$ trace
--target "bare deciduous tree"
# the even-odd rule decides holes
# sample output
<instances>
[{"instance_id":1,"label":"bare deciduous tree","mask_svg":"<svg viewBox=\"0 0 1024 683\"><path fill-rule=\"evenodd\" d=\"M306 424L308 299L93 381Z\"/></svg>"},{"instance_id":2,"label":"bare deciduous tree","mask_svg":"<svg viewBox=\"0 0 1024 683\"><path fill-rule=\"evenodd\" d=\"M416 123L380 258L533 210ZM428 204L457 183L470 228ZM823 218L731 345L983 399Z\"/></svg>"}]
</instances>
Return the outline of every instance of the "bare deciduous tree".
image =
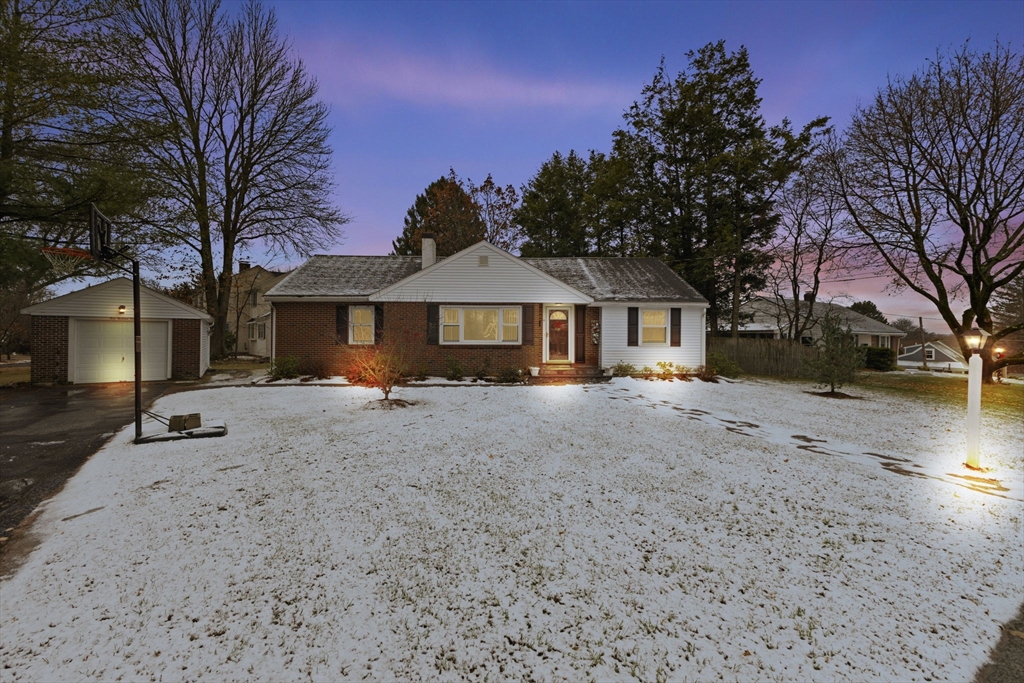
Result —
<instances>
[{"instance_id":1,"label":"bare deciduous tree","mask_svg":"<svg viewBox=\"0 0 1024 683\"><path fill-rule=\"evenodd\" d=\"M843 210L842 201L823 178L821 159L813 159L781 192L776 206L780 216L779 228L769 250L774 263L767 276L768 295L775 300L779 316L780 329L786 329L788 339L799 341L814 322L814 305L817 299L823 277L841 271L843 267L845 248L840 236Z\"/></svg>"},{"instance_id":2,"label":"bare deciduous tree","mask_svg":"<svg viewBox=\"0 0 1024 683\"><path fill-rule=\"evenodd\" d=\"M149 134L139 140L151 170L165 183L165 221L158 226L171 240L189 246L198 257L207 310L214 318L210 352L223 356L235 253L241 246L258 245L273 252L306 254L339 238L347 218L333 205L327 108L317 97L318 85L278 33L275 14L254 0L244 4L235 20L226 19L217 0L142 0L119 24L123 35L139 40L129 59L136 90L133 107L119 112L124 122L146 122Z\"/></svg>"},{"instance_id":3,"label":"bare deciduous tree","mask_svg":"<svg viewBox=\"0 0 1024 683\"><path fill-rule=\"evenodd\" d=\"M982 352L986 380L995 369L1023 358L992 359L991 350L1005 337L1022 328L1022 324L998 326L989 309L992 295L1024 271L1024 58L998 42L990 52L980 53L966 45L952 54L939 54L925 69L908 78L891 78L869 105L858 110L843 138L831 141L831 166L853 226L868 246L872 259L894 272L898 283L929 299L960 342L962 353L971 354L962 337L975 323L992 334ZM959 316L952 309L959 294L967 297L968 305Z\"/></svg>"}]
</instances>

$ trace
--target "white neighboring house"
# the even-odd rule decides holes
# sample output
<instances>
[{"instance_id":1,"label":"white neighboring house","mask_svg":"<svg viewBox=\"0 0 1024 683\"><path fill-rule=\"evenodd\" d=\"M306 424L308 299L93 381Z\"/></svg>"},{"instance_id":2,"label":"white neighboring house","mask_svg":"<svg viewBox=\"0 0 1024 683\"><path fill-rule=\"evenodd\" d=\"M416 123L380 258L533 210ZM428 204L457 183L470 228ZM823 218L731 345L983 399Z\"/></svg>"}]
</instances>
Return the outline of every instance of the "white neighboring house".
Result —
<instances>
[{"instance_id":1,"label":"white neighboring house","mask_svg":"<svg viewBox=\"0 0 1024 683\"><path fill-rule=\"evenodd\" d=\"M31 316L31 380L33 384L125 382L134 380L133 284L128 278L120 277L22 309L22 313ZM200 378L209 367L211 315L144 286L140 290L142 329L142 381Z\"/></svg>"},{"instance_id":2,"label":"white neighboring house","mask_svg":"<svg viewBox=\"0 0 1024 683\"><path fill-rule=\"evenodd\" d=\"M806 301L801 301L797 303L802 317L810 311L813 319L819 318L827 311L837 313L844 327L849 327L859 346L866 346L898 349L900 339L906 335L903 331L837 304L817 301L812 306ZM765 297L758 297L741 305L741 313L753 317L740 325L739 337L750 338L786 339L788 334L788 312L795 311L793 300L776 300ZM816 322L812 322L799 341L806 345L814 344L821 335Z\"/></svg>"},{"instance_id":3,"label":"white neighboring house","mask_svg":"<svg viewBox=\"0 0 1024 683\"><path fill-rule=\"evenodd\" d=\"M906 346L903 351L898 357L897 362L900 367L913 368L922 368L927 361L927 368L931 370L938 370L950 372L968 372L968 365L964 358L959 351L939 341L929 341L924 344L924 355L922 359L921 344Z\"/></svg>"}]
</instances>

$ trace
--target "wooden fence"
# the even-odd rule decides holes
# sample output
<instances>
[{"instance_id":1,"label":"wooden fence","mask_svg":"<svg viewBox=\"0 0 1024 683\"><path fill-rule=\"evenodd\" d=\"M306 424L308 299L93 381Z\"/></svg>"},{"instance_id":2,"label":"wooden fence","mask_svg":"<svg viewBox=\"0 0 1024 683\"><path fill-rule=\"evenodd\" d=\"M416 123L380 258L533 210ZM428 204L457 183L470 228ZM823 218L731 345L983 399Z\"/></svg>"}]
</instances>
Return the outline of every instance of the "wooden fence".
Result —
<instances>
[{"instance_id":1,"label":"wooden fence","mask_svg":"<svg viewBox=\"0 0 1024 683\"><path fill-rule=\"evenodd\" d=\"M737 364L746 373L778 377L799 378L810 377L804 360L816 357L819 353L818 349L787 340L710 337L707 351L722 353Z\"/></svg>"}]
</instances>

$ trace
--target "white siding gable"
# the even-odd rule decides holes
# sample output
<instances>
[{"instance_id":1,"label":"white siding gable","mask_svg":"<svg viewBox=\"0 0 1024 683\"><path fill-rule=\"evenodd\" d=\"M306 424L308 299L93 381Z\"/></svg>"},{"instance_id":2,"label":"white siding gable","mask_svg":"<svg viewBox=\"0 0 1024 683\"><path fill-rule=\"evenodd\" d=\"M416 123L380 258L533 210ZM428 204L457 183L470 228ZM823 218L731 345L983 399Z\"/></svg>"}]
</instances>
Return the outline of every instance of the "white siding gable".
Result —
<instances>
[{"instance_id":1,"label":"white siding gable","mask_svg":"<svg viewBox=\"0 0 1024 683\"><path fill-rule=\"evenodd\" d=\"M658 361L675 363L695 368L705 363L704 346L704 304L646 303L600 304L602 310L601 329L601 367L610 367L619 362L631 363L639 369L646 365L656 370ZM667 344L628 346L628 310L632 306L642 309L664 309L681 308L680 347L673 347Z\"/></svg>"},{"instance_id":2,"label":"white siding gable","mask_svg":"<svg viewBox=\"0 0 1024 683\"><path fill-rule=\"evenodd\" d=\"M33 315L106 318L121 318L131 320L134 314L133 301L132 282L126 278L118 278L64 295L26 308L21 312ZM177 318L211 320L210 315L143 286L140 291L141 317L149 319L160 319ZM125 313L119 315L118 308L121 304L126 307Z\"/></svg>"},{"instance_id":3,"label":"white siding gable","mask_svg":"<svg viewBox=\"0 0 1024 683\"><path fill-rule=\"evenodd\" d=\"M486 242L480 242L370 296L370 301L415 302L501 303L592 303L592 298L525 263L516 257Z\"/></svg>"}]
</instances>

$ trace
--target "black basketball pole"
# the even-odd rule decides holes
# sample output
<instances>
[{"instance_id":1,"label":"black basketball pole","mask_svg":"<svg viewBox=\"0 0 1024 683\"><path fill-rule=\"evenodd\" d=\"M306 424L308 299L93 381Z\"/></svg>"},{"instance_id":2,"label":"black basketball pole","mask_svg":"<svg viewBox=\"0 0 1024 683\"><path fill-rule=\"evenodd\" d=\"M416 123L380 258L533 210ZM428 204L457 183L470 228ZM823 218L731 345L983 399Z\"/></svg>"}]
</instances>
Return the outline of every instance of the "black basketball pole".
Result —
<instances>
[{"instance_id":1,"label":"black basketball pole","mask_svg":"<svg viewBox=\"0 0 1024 683\"><path fill-rule=\"evenodd\" d=\"M132 259L133 287L134 331L134 364L135 375L134 379L135 397L135 442L138 443L142 436L142 345L141 322L140 267L139 261Z\"/></svg>"}]
</instances>

